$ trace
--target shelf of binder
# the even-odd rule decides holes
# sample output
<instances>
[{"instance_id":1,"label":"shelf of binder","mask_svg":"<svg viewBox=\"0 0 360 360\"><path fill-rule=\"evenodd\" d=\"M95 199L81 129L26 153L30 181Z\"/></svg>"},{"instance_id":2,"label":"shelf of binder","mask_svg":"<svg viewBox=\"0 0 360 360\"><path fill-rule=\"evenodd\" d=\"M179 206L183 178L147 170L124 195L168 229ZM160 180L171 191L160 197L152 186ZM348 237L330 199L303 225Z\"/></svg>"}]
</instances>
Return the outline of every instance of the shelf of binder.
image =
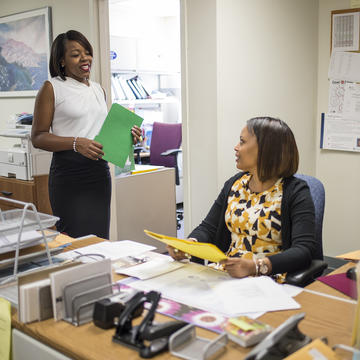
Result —
<instances>
[{"instance_id":1,"label":"shelf of binder","mask_svg":"<svg viewBox=\"0 0 360 360\"><path fill-rule=\"evenodd\" d=\"M121 69L111 68L111 73L114 74L135 74L154 75L160 76L165 75L165 76L168 75L172 76L175 75L179 75L182 73L179 71L175 71L177 70L172 71L152 70L131 69Z\"/></svg>"},{"instance_id":2,"label":"shelf of binder","mask_svg":"<svg viewBox=\"0 0 360 360\"><path fill-rule=\"evenodd\" d=\"M140 78L136 75L130 78L126 79L124 77L115 75L111 77L111 81L112 91L115 99L125 99L130 100L143 99L147 99L151 98L149 92L145 88Z\"/></svg>"},{"instance_id":3,"label":"shelf of binder","mask_svg":"<svg viewBox=\"0 0 360 360\"><path fill-rule=\"evenodd\" d=\"M177 103L178 99L177 98L172 96L168 96L168 97L156 99L150 98L152 99L145 99L125 100L121 100L115 99L114 103L115 102L121 105L153 105L164 104Z\"/></svg>"},{"instance_id":4,"label":"shelf of binder","mask_svg":"<svg viewBox=\"0 0 360 360\"><path fill-rule=\"evenodd\" d=\"M16 279L18 274L18 270L19 260L21 260L20 249L39 244L42 242L44 243L46 255L48 259L49 264L52 265L52 261L50 251L48 245L48 238L52 238L58 235L59 233L55 231L51 231L47 236L44 231L44 230L55 225L59 218L51 215L40 213L37 210L34 204L6 198L4 197L0 197L0 201L5 201L24 207L18 209L6 210L4 211L0 209L0 253L5 253L15 251L13 275L0 279L0 284L9 282Z\"/></svg>"}]
</instances>

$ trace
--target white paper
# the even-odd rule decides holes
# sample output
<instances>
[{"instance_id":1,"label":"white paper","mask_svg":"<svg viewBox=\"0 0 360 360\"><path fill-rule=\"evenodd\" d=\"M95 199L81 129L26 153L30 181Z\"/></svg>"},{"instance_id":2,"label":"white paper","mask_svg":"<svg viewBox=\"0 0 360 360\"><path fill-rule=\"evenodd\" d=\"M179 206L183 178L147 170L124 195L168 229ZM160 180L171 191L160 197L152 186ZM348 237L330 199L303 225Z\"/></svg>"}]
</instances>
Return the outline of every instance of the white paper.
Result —
<instances>
[{"instance_id":1,"label":"white paper","mask_svg":"<svg viewBox=\"0 0 360 360\"><path fill-rule=\"evenodd\" d=\"M63 297L63 291L66 285L91 276L104 273L109 273L112 280L111 261L107 259L105 260L96 262L88 264L84 264L72 267L66 269L51 273L49 275L51 283L51 291L53 308L54 318L57 321L63 319L65 312L65 305Z\"/></svg>"},{"instance_id":2,"label":"white paper","mask_svg":"<svg viewBox=\"0 0 360 360\"><path fill-rule=\"evenodd\" d=\"M328 113L343 113L344 102L344 98L346 89L346 84L350 82L348 82L343 80L338 80L330 79L329 90L329 100Z\"/></svg>"},{"instance_id":3,"label":"white paper","mask_svg":"<svg viewBox=\"0 0 360 360\"><path fill-rule=\"evenodd\" d=\"M300 287L288 284L282 284L282 287L286 292L289 296L294 297L301 293L304 289Z\"/></svg>"},{"instance_id":4,"label":"white paper","mask_svg":"<svg viewBox=\"0 0 360 360\"><path fill-rule=\"evenodd\" d=\"M335 80L331 79L329 89L329 102L328 113L332 113L354 115L360 115L360 85L349 81L339 80Z\"/></svg>"},{"instance_id":5,"label":"white paper","mask_svg":"<svg viewBox=\"0 0 360 360\"><path fill-rule=\"evenodd\" d=\"M332 51L355 51L359 50L359 12L353 12L353 13L335 14L333 17L332 42Z\"/></svg>"},{"instance_id":6,"label":"white paper","mask_svg":"<svg viewBox=\"0 0 360 360\"><path fill-rule=\"evenodd\" d=\"M338 79L350 81L355 82L360 82L360 53L355 53L338 51L336 52L333 51L331 57L329 66L328 77L330 79Z\"/></svg>"},{"instance_id":7,"label":"white paper","mask_svg":"<svg viewBox=\"0 0 360 360\"><path fill-rule=\"evenodd\" d=\"M343 113L351 115L360 115L360 84L352 83L347 83L345 87Z\"/></svg>"},{"instance_id":8,"label":"white paper","mask_svg":"<svg viewBox=\"0 0 360 360\"><path fill-rule=\"evenodd\" d=\"M251 313L290 309L296 309L300 307L281 287L268 277L263 277L239 279L232 278L226 273L195 264L186 264L185 266L169 274L162 275L145 281L137 281L130 284L137 289L146 291L153 290L160 291L164 297L211 312L218 313L229 317L242 315Z\"/></svg>"},{"instance_id":9,"label":"white paper","mask_svg":"<svg viewBox=\"0 0 360 360\"><path fill-rule=\"evenodd\" d=\"M8 235L2 235L0 232L0 253L4 253L15 250L18 239L18 233L16 233ZM22 248L33 245L38 242L40 242L43 238L42 239L42 234L34 230L30 230L32 231L23 231L21 235L20 243L20 247Z\"/></svg>"},{"instance_id":10,"label":"white paper","mask_svg":"<svg viewBox=\"0 0 360 360\"><path fill-rule=\"evenodd\" d=\"M142 280L149 279L153 277L158 276L162 274L171 272L184 266L182 262L175 261L169 256L161 254L148 252L142 256L146 258L146 262L130 266L123 266L120 259L120 267L117 263L113 264L113 269L114 267L117 274L122 274L138 278Z\"/></svg>"},{"instance_id":11,"label":"white paper","mask_svg":"<svg viewBox=\"0 0 360 360\"><path fill-rule=\"evenodd\" d=\"M349 115L331 114L324 114L324 119L322 119L322 135L321 148L325 149L351 151L360 152L360 118Z\"/></svg>"},{"instance_id":12,"label":"white paper","mask_svg":"<svg viewBox=\"0 0 360 360\"><path fill-rule=\"evenodd\" d=\"M106 241L84 247L58 255L57 257L65 260L78 258L79 261L86 262L91 262L100 258L96 256L86 256L78 257L81 255L93 254L100 255L107 259L111 259L113 261L120 259L121 257L132 256L136 256L143 253L156 249L155 247L137 242L129 240L124 240L120 241Z\"/></svg>"}]
</instances>

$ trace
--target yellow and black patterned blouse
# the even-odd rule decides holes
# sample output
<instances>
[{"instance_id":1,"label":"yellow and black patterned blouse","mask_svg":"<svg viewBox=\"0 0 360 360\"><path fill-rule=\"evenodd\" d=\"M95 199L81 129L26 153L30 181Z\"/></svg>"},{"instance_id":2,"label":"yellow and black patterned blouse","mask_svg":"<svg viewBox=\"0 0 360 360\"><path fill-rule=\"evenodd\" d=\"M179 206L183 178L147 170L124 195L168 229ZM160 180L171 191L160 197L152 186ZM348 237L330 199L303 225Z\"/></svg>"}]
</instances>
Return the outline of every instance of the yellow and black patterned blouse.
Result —
<instances>
[{"instance_id":1,"label":"yellow and black patterned blouse","mask_svg":"<svg viewBox=\"0 0 360 360\"><path fill-rule=\"evenodd\" d=\"M240 256L246 259L260 258L280 252L282 243L281 232L281 206L283 191L283 178L279 179L270 189L259 193L251 192L248 185L251 178L250 174L246 173L234 183L229 194L228 201L228 205L225 214L225 221L228 228L231 233L231 244L226 255L232 257Z\"/></svg>"}]
</instances>

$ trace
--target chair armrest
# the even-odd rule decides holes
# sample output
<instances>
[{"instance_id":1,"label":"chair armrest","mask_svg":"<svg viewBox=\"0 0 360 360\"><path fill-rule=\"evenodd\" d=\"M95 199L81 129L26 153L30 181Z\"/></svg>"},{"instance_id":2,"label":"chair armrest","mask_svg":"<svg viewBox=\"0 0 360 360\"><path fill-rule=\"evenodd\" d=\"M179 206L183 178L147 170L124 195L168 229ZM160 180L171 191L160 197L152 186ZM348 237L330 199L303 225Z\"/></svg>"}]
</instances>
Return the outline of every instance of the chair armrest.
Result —
<instances>
[{"instance_id":1,"label":"chair armrest","mask_svg":"<svg viewBox=\"0 0 360 360\"><path fill-rule=\"evenodd\" d=\"M145 152L147 151L145 147L141 146L134 146L133 148L134 152L139 152L143 151Z\"/></svg>"},{"instance_id":2,"label":"chair armrest","mask_svg":"<svg viewBox=\"0 0 360 360\"><path fill-rule=\"evenodd\" d=\"M166 150L166 151L161 153L160 155L162 156L166 156L175 155L183 151L181 150L183 149L168 149L170 150Z\"/></svg>"},{"instance_id":3,"label":"chair armrest","mask_svg":"<svg viewBox=\"0 0 360 360\"><path fill-rule=\"evenodd\" d=\"M322 275L323 271L328 267L328 264L322 260L314 259L316 260L312 260L310 267L306 269L291 273L288 273L286 277L286 283L302 287L306 286L312 282L318 277Z\"/></svg>"}]
</instances>

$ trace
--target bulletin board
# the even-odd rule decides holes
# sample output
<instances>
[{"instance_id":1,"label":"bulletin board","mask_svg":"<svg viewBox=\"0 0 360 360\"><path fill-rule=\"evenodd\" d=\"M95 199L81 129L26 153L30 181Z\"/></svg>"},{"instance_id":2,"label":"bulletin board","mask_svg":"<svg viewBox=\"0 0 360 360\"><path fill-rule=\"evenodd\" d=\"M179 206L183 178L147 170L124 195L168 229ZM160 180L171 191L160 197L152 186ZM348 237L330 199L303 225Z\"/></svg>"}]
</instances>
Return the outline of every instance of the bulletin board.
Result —
<instances>
[{"instance_id":1,"label":"bulletin board","mask_svg":"<svg viewBox=\"0 0 360 360\"><path fill-rule=\"evenodd\" d=\"M348 151L360 153L360 8L351 8L353 9L337 10L331 12L330 50L330 59L328 75L329 83L329 93L328 112L322 114L321 121L320 148L329 150Z\"/></svg>"}]
</instances>

